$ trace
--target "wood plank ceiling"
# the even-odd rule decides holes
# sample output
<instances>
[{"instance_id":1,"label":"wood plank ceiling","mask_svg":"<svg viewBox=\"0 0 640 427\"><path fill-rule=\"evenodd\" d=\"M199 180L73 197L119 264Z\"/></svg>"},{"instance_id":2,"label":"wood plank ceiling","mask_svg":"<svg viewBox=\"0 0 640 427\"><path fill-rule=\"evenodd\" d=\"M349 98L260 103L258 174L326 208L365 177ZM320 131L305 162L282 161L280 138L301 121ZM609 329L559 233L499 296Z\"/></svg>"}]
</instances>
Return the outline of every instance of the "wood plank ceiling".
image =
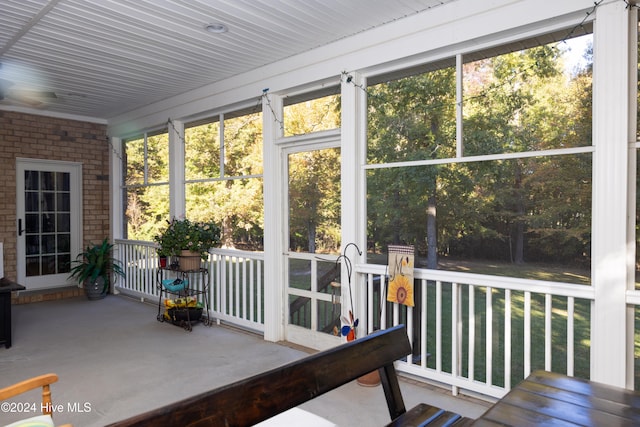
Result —
<instances>
[{"instance_id":1,"label":"wood plank ceiling","mask_svg":"<svg viewBox=\"0 0 640 427\"><path fill-rule=\"evenodd\" d=\"M60 113L107 119L141 107L333 42L455 0L134 0L0 0L0 99L0 108L25 107L38 108ZM203 28L209 23L224 24L229 30L222 34L209 33Z\"/></svg>"}]
</instances>

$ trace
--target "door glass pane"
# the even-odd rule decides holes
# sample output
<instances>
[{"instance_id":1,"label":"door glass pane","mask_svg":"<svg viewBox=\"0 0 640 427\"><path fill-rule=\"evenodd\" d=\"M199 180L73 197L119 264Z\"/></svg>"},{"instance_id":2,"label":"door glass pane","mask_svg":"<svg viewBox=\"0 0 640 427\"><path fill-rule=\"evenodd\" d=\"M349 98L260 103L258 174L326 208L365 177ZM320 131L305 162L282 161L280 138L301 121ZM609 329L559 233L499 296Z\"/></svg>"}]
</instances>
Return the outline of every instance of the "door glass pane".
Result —
<instances>
[{"instance_id":1,"label":"door glass pane","mask_svg":"<svg viewBox=\"0 0 640 427\"><path fill-rule=\"evenodd\" d=\"M336 148L306 152L297 153L289 155L289 250L298 252L319 253L338 253L340 244L340 151Z\"/></svg>"},{"instance_id":2,"label":"door glass pane","mask_svg":"<svg viewBox=\"0 0 640 427\"><path fill-rule=\"evenodd\" d=\"M37 214L26 214L25 217L25 230L28 235L33 233L37 233L40 231L39 220L39 215Z\"/></svg>"},{"instance_id":3,"label":"door glass pane","mask_svg":"<svg viewBox=\"0 0 640 427\"><path fill-rule=\"evenodd\" d=\"M41 171L43 172L40 172L41 177L40 180L41 185L41 189L47 191L51 191L55 189L55 173L53 172Z\"/></svg>"},{"instance_id":4,"label":"door glass pane","mask_svg":"<svg viewBox=\"0 0 640 427\"><path fill-rule=\"evenodd\" d=\"M299 289L307 290L311 291L311 263L309 260L291 259L289 261L289 287Z\"/></svg>"},{"instance_id":5,"label":"door glass pane","mask_svg":"<svg viewBox=\"0 0 640 427\"><path fill-rule=\"evenodd\" d=\"M70 204L70 174L65 172L25 171L25 221L24 228L26 247L26 276L34 276L65 273L70 272L70 233L71 227Z\"/></svg>"},{"instance_id":6,"label":"door glass pane","mask_svg":"<svg viewBox=\"0 0 640 427\"><path fill-rule=\"evenodd\" d=\"M65 191L69 192L70 190L70 173L59 172L56 174L56 178L57 186L59 191Z\"/></svg>"},{"instance_id":7,"label":"door glass pane","mask_svg":"<svg viewBox=\"0 0 640 427\"><path fill-rule=\"evenodd\" d=\"M311 298L293 295L289 295L289 305L290 309L289 314L289 324L304 327L309 329L311 324Z\"/></svg>"},{"instance_id":8,"label":"door glass pane","mask_svg":"<svg viewBox=\"0 0 640 427\"><path fill-rule=\"evenodd\" d=\"M37 190L33 191L26 190L28 191L25 194L25 208L26 212L38 212L39 210L39 203L38 194Z\"/></svg>"},{"instance_id":9,"label":"door glass pane","mask_svg":"<svg viewBox=\"0 0 640 427\"><path fill-rule=\"evenodd\" d=\"M59 193L55 196L57 196L56 205L58 210L61 211L70 211L70 193Z\"/></svg>"},{"instance_id":10,"label":"door glass pane","mask_svg":"<svg viewBox=\"0 0 640 427\"><path fill-rule=\"evenodd\" d=\"M31 190L35 191L39 189L39 175L38 171L25 171L25 190Z\"/></svg>"},{"instance_id":11,"label":"door glass pane","mask_svg":"<svg viewBox=\"0 0 640 427\"><path fill-rule=\"evenodd\" d=\"M317 291L322 293L331 294L335 292L335 290L331 285L331 283L336 281L340 275L340 271L336 263L332 261L331 262L323 261L318 261L317 264L318 275L317 286Z\"/></svg>"},{"instance_id":12,"label":"door glass pane","mask_svg":"<svg viewBox=\"0 0 640 427\"><path fill-rule=\"evenodd\" d=\"M326 301L318 301L318 331L338 336L341 325L340 316L340 304Z\"/></svg>"}]
</instances>

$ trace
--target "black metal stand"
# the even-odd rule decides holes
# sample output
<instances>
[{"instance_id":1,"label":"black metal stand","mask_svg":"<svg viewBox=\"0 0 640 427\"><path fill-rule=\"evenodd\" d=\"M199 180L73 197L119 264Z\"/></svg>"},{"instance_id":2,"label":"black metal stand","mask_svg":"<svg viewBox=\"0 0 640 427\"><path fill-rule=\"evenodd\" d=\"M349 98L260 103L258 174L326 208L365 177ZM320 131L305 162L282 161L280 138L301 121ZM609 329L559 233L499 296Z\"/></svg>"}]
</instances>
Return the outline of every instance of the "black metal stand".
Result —
<instances>
[{"instance_id":1,"label":"black metal stand","mask_svg":"<svg viewBox=\"0 0 640 427\"><path fill-rule=\"evenodd\" d=\"M158 303L158 307L157 320L161 322L168 321L183 328L188 331L192 331L192 322L199 320L206 326L210 326L212 323L209 314L209 281L208 270L204 268L200 268L195 270L184 270L168 267L166 268L159 268L157 274L157 286L160 293ZM168 298L173 295L177 298L183 298L194 297L203 299L204 311L198 320L191 320L191 311L189 307L178 307L174 309L173 315L168 320L163 312L163 300ZM163 284L163 279L173 279L173 278L181 280L186 282L184 289L173 291L166 288ZM198 282L201 286L193 286Z\"/></svg>"}]
</instances>

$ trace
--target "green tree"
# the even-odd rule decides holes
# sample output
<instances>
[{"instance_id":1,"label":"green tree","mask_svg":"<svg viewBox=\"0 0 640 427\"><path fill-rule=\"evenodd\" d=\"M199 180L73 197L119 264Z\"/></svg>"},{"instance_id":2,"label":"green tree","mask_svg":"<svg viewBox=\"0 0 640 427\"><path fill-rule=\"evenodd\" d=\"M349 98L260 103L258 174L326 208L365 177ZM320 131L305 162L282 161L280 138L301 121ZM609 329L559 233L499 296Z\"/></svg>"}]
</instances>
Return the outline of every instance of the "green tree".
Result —
<instances>
[{"instance_id":1,"label":"green tree","mask_svg":"<svg viewBox=\"0 0 640 427\"><path fill-rule=\"evenodd\" d=\"M223 246L232 247L246 247L250 249L260 249L262 245L263 227L263 211L262 172L262 116L258 112L227 118L224 122L224 135L222 145L220 141L220 127L218 121L188 128L185 133L186 178L193 181L187 184L186 193L187 217L197 221L215 221L221 225Z\"/></svg>"},{"instance_id":2,"label":"green tree","mask_svg":"<svg viewBox=\"0 0 640 427\"><path fill-rule=\"evenodd\" d=\"M324 149L293 154L289 156L289 213L291 248L303 250L313 253L320 252L334 252L338 250L340 243L340 149Z\"/></svg>"},{"instance_id":3,"label":"green tree","mask_svg":"<svg viewBox=\"0 0 640 427\"><path fill-rule=\"evenodd\" d=\"M568 81L563 69L559 50L552 46L541 46L480 61L467 68L471 75L479 70L485 75L482 79L469 79L473 84L467 86L465 109L465 155L536 151L590 144L590 126L586 122L584 101L591 98L586 86L591 79L583 77ZM486 206L491 208L488 216L494 223L487 228L498 231L509 246L510 261L524 263L528 235L532 238L546 234L548 230L569 227L562 217L588 218L589 207L583 203L590 200L583 192L590 193L590 163L583 155L562 157L532 158L528 157L491 163L491 175L478 174L490 178L477 182L484 188L490 188L494 198ZM583 233L588 225L583 220L574 237ZM578 191L581 196L576 196L576 184L585 183Z\"/></svg>"},{"instance_id":4,"label":"green tree","mask_svg":"<svg viewBox=\"0 0 640 427\"><path fill-rule=\"evenodd\" d=\"M453 157L455 153L455 74L454 68L446 68L419 75L407 77L370 88L369 97L369 126L368 163L384 163ZM370 234L391 244L407 243L426 247L428 268L437 268L437 218L438 188L446 185L446 176L441 174L441 167L406 168L402 167L374 172L368 177ZM379 230L388 230L391 232L380 235Z\"/></svg>"},{"instance_id":5,"label":"green tree","mask_svg":"<svg viewBox=\"0 0 640 427\"><path fill-rule=\"evenodd\" d=\"M125 150L125 170L126 202L125 213L127 220L127 238L141 240L151 240L164 225L164 221L168 218L169 206L168 181L168 136L166 132L128 140L124 142Z\"/></svg>"}]
</instances>

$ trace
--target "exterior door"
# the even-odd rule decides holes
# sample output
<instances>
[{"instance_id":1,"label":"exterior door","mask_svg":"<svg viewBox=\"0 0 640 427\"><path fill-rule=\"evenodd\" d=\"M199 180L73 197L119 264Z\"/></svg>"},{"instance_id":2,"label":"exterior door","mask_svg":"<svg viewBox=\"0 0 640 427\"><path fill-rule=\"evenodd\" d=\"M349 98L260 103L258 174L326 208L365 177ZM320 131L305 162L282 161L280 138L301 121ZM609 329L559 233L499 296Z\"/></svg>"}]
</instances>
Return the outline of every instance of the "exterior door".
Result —
<instances>
[{"instance_id":1,"label":"exterior door","mask_svg":"<svg viewBox=\"0 0 640 427\"><path fill-rule=\"evenodd\" d=\"M39 289L65 286L74 282L68 280L71 262L81 250L81 165L76 163L26 159L18 159L16 167L17 175L17 273L18 283L23 284L29 289Z\"/></svg>"},{"instance_id":2,"label":"exterior door","mask_svg":"<svg viewBox=\"0 0 640 427\"><path fill-rule=\"evenodd\" d=\"M286 311L286 330L287 340L302 345L318 349L333 347L339 342L340 316L341 312L340 299L340 288L336 286L339 269L335 267L340 245L340 148L332 147L311 150L307 147L306 151L287 151L288 191L288 248L285 263L287 281L285 301Z\"/></svg>"}]
</instances>

